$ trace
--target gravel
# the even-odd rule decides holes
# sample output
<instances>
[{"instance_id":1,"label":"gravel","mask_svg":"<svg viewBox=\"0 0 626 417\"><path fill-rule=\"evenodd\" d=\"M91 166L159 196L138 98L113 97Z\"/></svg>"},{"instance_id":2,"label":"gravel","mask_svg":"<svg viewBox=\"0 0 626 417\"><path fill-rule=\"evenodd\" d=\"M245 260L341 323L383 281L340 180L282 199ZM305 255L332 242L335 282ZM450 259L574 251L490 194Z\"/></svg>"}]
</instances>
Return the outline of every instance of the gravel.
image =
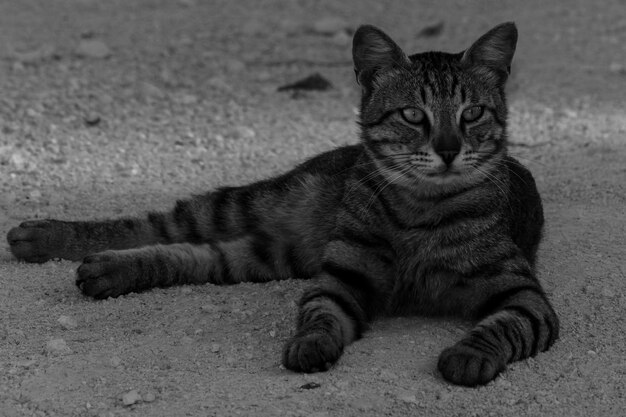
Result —
<instances>
[{"instance_id":1,"label":"gravel","mask_svg":"<svg viewBox=\"0 0 626 417\"><path fill-rule=\"evenodd\" d=\"M82 39L75 50L75 54L80 57L87 58L98 59L102 59L110 57L112 53L110 49L107 44L100 40L94 39Z\"/></svg>"},{"instance_id":2,"label":"gravel","mask_svg":"<svg viewBox=\"0 0 626 417\"><path fill-rule=\"evenodd\" d=\"M68 355L73 352L64 339L52 339L46 343L46 352L51 355Z\"/></svg>"},{"instance_id":3,"label":"gravel","mask_svg":"<svg viewBox=\"0 0 626 417\"><path fill-rule=\"evenodd\" d=\"M78 324L76 320L69 316L63 315L59 317L57 321L61 326L62 327L67 330L72 330L77 328Z\"/></svg>"},{"instance_id":4,"label":"gravel","mask_svg":"<svg viewBox=\"0 0 626 417\"><path fill-rule=\"evenodd\" d=\"M135 404L141 401L142 399L141 395L136 391L138 390L130 390L122 395L122 403L126 406L130 406Z\"/></svg>"}]
</instances>

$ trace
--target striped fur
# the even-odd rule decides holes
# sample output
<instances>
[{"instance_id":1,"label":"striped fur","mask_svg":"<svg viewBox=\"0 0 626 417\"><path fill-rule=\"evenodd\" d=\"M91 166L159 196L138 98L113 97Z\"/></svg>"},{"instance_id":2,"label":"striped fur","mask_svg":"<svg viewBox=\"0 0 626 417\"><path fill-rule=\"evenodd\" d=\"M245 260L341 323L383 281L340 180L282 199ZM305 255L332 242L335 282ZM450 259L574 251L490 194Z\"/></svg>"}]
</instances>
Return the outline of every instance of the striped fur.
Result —
<instances>
[{"instance_id":1,"label":"striped fur","mask_svg":"<svg viewBox=\"0 0 626 417\"><path fill-rule=\"evenodd\" d=\"M453 315L479 320L475 328L440 355L438 367L444 378L454 383L472 386L489 382L510 363L547 350L557 338L560 324L535 275L535 260L543 223L541 202L530 172L506 153L506 109L504 87L516 43L517 31L511 23L494 28L461 54L432 52L407 56L386 34L371 26L362 26L355 34L353 52L357 79L363 90L360 115L361 143L318 155L281 176L245 186L223 188L177 202L172 212L151 212L144 218L127 218L102 222L29 221L9 231L8 238L12 253L19 259L39 263L56 257L83 261L77 272L77 284L84 294L99 299L157 287L194 283L234 284L245 281L260 282L291 278L317 278L301 298L296 335L284 346L283 363L292 370L310 372L326 369L338 360L345 346L361 336L376 316L396 314Z\"/></svg>"}]
</instances>

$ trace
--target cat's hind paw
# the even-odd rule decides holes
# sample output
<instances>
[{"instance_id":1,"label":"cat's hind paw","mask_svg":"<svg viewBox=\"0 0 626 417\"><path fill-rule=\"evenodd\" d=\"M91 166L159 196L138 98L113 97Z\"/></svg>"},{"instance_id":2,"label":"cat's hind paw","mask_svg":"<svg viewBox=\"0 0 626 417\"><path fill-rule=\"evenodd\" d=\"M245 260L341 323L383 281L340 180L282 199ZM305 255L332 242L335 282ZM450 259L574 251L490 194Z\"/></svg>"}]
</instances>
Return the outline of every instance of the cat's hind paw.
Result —
<instances>
[{"instance_id":1,"label":"cat's hind paw","mask_svg":"<svg viewBox=\"0 0 626 417\"><path fill-rule=\"evenodd\" d=\"M343 344L327 333L318 331L304 334L294 337L287 342L283 351L283 365L287 368L294 371L310 373L328 370L341 356L343 349Z\"/></svg>"},{"instance_id":2,"label":"cat's hind paw","mask_svg":"<svg viewBox=\"0 0 626 417\"><path fill-rule=\"evenodd\" d=\"M110 297L117 297L134 291L134 283L137 272L135 267L135 263L132 257L121 255L115 251L105 251L85 257L77 272L76 285L79 287L83 294L98 299L102 299Z\"/></svg>"},{"instance_id":3,"label":"cat's hind paw","mask_svg":"<svg viewBox=\"0 0 626 417\"><path fill-rule=\"evenodd\" d=\"M499 373L505 369L505 362L499 359L493 355L459 343L444 350L440 355L438 362L438 368L445 379L455 384L473 387L474 386L483 385L494 379Z\"/></svg>"}]
</instances>

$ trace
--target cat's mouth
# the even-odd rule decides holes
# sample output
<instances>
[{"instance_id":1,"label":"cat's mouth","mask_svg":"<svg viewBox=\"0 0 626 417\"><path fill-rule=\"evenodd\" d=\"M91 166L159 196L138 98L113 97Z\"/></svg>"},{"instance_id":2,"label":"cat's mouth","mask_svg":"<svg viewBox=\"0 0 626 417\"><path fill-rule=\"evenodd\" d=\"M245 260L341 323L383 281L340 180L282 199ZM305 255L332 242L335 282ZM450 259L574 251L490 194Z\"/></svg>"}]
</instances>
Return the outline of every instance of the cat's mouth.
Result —
<instances>
[{"instance_id":1,"label":"cat's mouth","mask_svg":"<svg viewBox=\"0 0 626 417\"><path fill-rule=\"evenodd\" d=\"M457 168L453 167L444 166L442 167L437 169L431 172L426 173L426 176L431 178L435 177L440 178L449 178L459 176L461 175L461 173Z\"/></svg>"}]
</instances>

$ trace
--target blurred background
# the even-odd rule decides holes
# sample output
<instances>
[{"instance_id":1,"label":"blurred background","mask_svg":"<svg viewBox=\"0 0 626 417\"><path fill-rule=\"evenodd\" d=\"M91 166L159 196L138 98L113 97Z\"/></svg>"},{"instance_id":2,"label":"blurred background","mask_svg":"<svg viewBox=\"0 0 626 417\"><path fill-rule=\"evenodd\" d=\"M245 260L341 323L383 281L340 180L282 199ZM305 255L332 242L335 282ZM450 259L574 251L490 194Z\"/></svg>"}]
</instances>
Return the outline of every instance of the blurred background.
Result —
<instances>
[{"instance_id":1,"label":"blurred background","mask_svg":"<svg viewBox=\"0 0 626 417\"><path fill-rule=\"evenodd\" d=\"M351 35L357 26L366 22L383 28L408 53L430 50L461 51L492 26L505 21L516 21L520 36L508 90L513 110L512 121L521 143L548 142L545 122L553 127L568 126L572 133L589 137L588 127L580 126L592 111L609 118L623 106L626 77L626 9L623 0L517 1L330 1L110 0L0 1L0 156L1 188L5 205L19 202L34 206L33 211L60 204L51 188L79 190L105 187L117 189L131 183L143 183L141 189L171 187L181 191L260 178L322 149L355 140L354 111L359 95L351 64ZM333 86L324 92L293 90L278 93L276 89L317 73ZM189 178L209 173L211 177L189 185ZM591 136L604 134L593 129Z\"/></svg>"}]
</instances>

